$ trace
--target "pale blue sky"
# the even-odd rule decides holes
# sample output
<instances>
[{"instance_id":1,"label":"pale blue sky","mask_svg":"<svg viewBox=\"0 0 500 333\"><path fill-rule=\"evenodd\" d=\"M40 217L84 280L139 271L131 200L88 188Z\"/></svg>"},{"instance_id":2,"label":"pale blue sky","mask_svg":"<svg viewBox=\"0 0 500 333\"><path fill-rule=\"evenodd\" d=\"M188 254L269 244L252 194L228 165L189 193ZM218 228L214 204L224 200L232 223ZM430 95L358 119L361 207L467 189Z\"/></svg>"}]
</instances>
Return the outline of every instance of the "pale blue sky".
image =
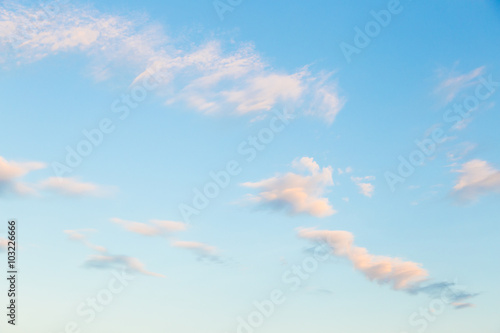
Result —
<instances>
[{"instance_id":1,"label":"pale blue sky","mask_svg":"<svg viewBox=\"0 0 500 333\"><path fill-rule=\"evenodd\" d=\"M14 328L0 321L2 331L28 333L62 333L67 322L76 322L81 333L122 332L244 332L237 319L257 311L253 302L268 299L275 288L285 292L285 299L255 332L291 333L364 332L494 333L500 330L496 307L500 296L497 261L500 178L499 135L499 101L500 7L497 1L402 1L388 24L347 61L340 45L355 45L355 30L374 20L371 11L387 10L392 1L361 1L354 4L340 1L242 1L220 18L212 1L105 1L97 3L76 1L58 5L56 13L34 25L26 17L41 17L39 3L5 4L0 7L0 182L1 240L6 237L6 219L18 218L20 238L19 324ZM193 205L194 188L201 189L211 181L210 172L221 172L231 160L241 168L200 213L187 220L180 210L181 204ZM80 304L104 290L122 265L133 271L134 279L90 322L76 312ZM107 118L114 128L70 173L56 174L53 163L66 164L67 145L73 150L86 139L82 131L96 128ZM445 281L454 282L453 289L476 295L449 303L433 322L424 319L419 310L440 301L427 293L411 294L420 287ZM309 251L317 240L328 240L333 253L293 290L283 274L312 258ZM409 176L398 174L399 158L421 155L415 141L430 140L433 131L441 131L446 137ZM142 88L147 71L165 74L162 82L122 120L123 95ZM249 138L264 132L275 135L250 162L238 147L250 148ZM475 102L480 101L465 120L456 124L452 107ZM278 132L272 126L276 114L288 110L295 117ZM403 278L395 272L403 265L410 265L409 280L398 287ZM387 172L402 179L391 190ZM353 236L355 244L343 245L333 240ZM359 248L366 248L368 265L359 254ZM379 272L381 262L393 268L388 272Z\"/></svg>"}]
</instances>

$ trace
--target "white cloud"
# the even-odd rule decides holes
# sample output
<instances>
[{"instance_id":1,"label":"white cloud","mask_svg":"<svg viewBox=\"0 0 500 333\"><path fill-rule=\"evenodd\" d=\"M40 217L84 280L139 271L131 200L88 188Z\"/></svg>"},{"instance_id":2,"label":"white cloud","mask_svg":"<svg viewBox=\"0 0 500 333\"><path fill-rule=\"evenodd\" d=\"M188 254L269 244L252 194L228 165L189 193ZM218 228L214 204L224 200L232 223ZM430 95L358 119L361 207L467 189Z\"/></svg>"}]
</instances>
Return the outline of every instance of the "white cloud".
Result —
<instances>
[{"instance_id":1,"label":"white cloud","mask_svg":"<svg viewBox=\"0 0 500 333\"><path fill-rule=\"evenodd\" d=\"M304 157L299 160L293 161L292 166L299 171L307 171L311 175L304 175L293 173L292 172L256 182L248 182L241 184L246 187L259 189L262 191L256 196L251 196L250 200L266 205L274 209L284 209L293 214L303 213L318 217L330 216L336 212L330 204L328 199L324 195L328 187L333 186L332 174L333 170L331 166L320 169L319 165L311 158Z\"/></svg>"},{"instance_id":2,"label":"white cloud","mask_svg":"<svg viewBox=\"0 0 500 333\"><path fill-rule=\"evenodd\" d=\"M98 254L90 255L85 262L85 266L90 268L109 269L123 268L130 271L152 276L159 277L165 277L164 275L152 272L145 269L145 265L138 259L133 257L121 255L111 255L105 247L91 243L88 239L88 234L96 232L94 229L80 229L78 230L65 230L64 233L72 240L80 242L89 248L100 253Z\"/></svg>"},{"instance_id":3,"label":"white cloud","mask_svg":"<svg viewBox=\"0 0 500 333\"><path fill-rule=\"evenodd\" d=\"M59 194L71 196L102 196L110 193L110 190L96 184L87 182L82 182L74 178L64 177L51 177L39 183L42 189L54 191Z\"/></svg>"},{"instance_id":4,"label":"white cloud","mask_svg":"<svg viewBox=\"0 0 500 333\"><path fill-rule=\"evenodd\" d=\"M299 237L318 242L326 242L332 249L334 255L347 258L352 262L355 268L364 274L367 278L380 284L388 284L397 290L411 289L426 279L429 275L427 271L421 267L421 264L409 261L405 261L399 258L395 258L370 254L365 248L355 246L353 233L345 231L338 231L307 229L300 229L298 232Z\"/></svg>"},{"instance_id":5,"label":"white cloud","mask_svg":"<svg viewBox=\"0 0 500 333\"><path fill-rule=\"evenodd\" d=\"M475 200L480 196L495 193L500 193L500 171L491 166L487 161L475 159L463 164L461 169L457 171L461 174L454 187L454 193L461 201L471 201Z\"/></svg>"},{"instance_id":6,"label":"white cloud","mask_svg":"<svg viewBox=\"0 0 500 333\"><path fill-rule=\"evenodd\" d=\"M451 102L457 95L467 88L477 84L477 78L481 76L484 72L485 68L484 66L476 68L468 73L462 74L458 74L453 71L445 74L441 72L441 76L445 76L443 80L436 89L436 93L443 94L447 103Z\"/></svg>"},{"instance_id":7,"label":"white cloud","mask_svg":"<svg viewBox=\"0 0 500 333\"><path fill-rule=\"evenodd\" d=\"M141 273L141 274L164 278L165 276L161 274L152 272L145 269L145 265L141 261L136 258L127 256L119 255L92 255L85 261L85 266L92 268L106 269L119 268L124 268L130 271Z\"/></svg>"},{"instance_id":8,"label":"white cloud","mask_svg":"<svg viewBox=\"0 0 500 333\"><path fill-rule=\"evenodd\" d=\"M367 181L374 180L376 178L373 176L366 176L364 177L351 177L351 180L359 187L360 191L360 193L368 197L372 197L375 187L372 183L367 182Z\"/></svg>"},{"instance_id":9,"label":"white cloud","mask_svg":"<svg viewBox=\"0 0 500 333\"><path fill-rule=\"evenodd\" d=\"M36 170L42 169L46 167L46 164L39 162L23 162L9 161L4 158L0 156L0 192L8 192L23 195L32 194L36 194L36 190L31 186L26 184L19 180L21 178L26 175L30 172Z\"/></svg>"},{"instance_id":10,"label":"white cloud","mask_svg":"<svg viewBox=\"0 0 500 333\"><path fill-rule=\"evenodd\" d=\"M193 251L199 255L202 256L214 256L218 253L216 247L203 243L199 242L189 241L175 241L170 244L174 247L188 249Z\"/></svg>"},{"instance_id":11,"label":"white cloud","mask_svg":"<svg viewBox=\"0 0 500 333\"><path fill-rule=\"evenodd\" d=\"M93 9L65 3L58 13L48 19L37 20L36 28L30 29L29 19L37 16L37 9L9 2L0 10L0 46L12 47L1 59L18 64L38 60L62 52L82 52L91 59L89 74L94 72L97 80L107 79L118 69L127 69L135 78L134 83L138 83L155 73L156 78L161 78L161 84L156 91L162 96L166 96L166 104L181 103L203 113L239 114L267 112L273 108L284 107L291 103L305 112L322 118L330 124L345 104L345 98L340 96L336 83L331 79L332 73L313 74L306 66L294 72L288 73L272 69L250 43L236 43L232 40L222 41L215 38L205 42L189 42L190 36L168 36L161 25L149 22L145 15L136 15L134 19L122 16L109 15Z\"/></svg>"},{"instance_id":12,"label":"white cloud","mask_svg":"<svg viewBox=\"0 0 500 333\"><path fill-rule=\"evenodd\" d=\"M111 221L121 226L128 231L142 235L149 236L167 235L174 232L183 231L187 229L187 224L181 222L162 220L150 220L149 224L140 222L130 221L125 220L118 218L111 218Z\"/></svg>"}]
</instances>

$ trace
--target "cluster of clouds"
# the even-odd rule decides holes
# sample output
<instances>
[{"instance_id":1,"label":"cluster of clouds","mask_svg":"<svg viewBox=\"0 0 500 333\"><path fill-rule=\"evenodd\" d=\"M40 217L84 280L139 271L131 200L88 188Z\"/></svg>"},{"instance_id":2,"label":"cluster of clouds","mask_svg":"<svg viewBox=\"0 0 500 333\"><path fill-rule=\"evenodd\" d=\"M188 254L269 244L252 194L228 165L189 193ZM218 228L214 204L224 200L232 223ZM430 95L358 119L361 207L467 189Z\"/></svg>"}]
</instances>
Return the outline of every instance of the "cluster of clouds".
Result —
<instances>
[{"instance_id":1,"label":"cluster of clouds","mask_svg":"<svg viewBox=\"0 0 500 333\"><path fill-rule=\"evenodd\" d=\"M176 240L172 238L173 234L187 230L187 224L181 222L165 220L151 220L147 223L125 220L118 218L111 218L110 220L121 227L125 230L142 236L153 237L159 236L168 239L172 247L186 249L196 254L199 259L214 262L223 262L216 247L201 242ZM88 268L109 269L125 269L129 271L156 277L165 277L164 275L152 272L146 269L144 264L138 259L134 257L123 255L115 255L110 253L106 247L92 243L89 239L90 234L97 232L95 229L81 229L77 230L65 230L64 232L71 240L79 242L96 253L89 256L83 265ZM3 245L2 239L0 239L0 252Z\"/></svg>"},{"instance_id":2,"label":"cluster of clouds","mask_svg":"<svg viewBox=\"0 0 500 333\"><path fill-rule=\"evenodd\" d=\"M258 195L247 195L248 202L249 201L274 210L284 210L288 213L293 215L298 214L307 214L316 217L326 217L337 213L326 196L330 188L334 186L333 176L334 168L330 166L321 168L313 158L309 157L303 157L293 161L291 166L297 172L291 172L255 182L246 182L241 184L242 186L259 190ZM375 187L372 181L375 180L375 176L356 177L352 176L351 180L359 188L360 193L368 197L372 197ZM344 169L337 168L337 175L349 174L353 172L351 166ZM349 201L349 198L343 198L344 201Z\"/></svg>"},{"instance_id":3,"label":"cluster of clouds","mask_svg":"<svg viewBox=\"0 0 500 333\"><path fill-rule=\"evenodd\" d=\"M87 182L83 182L73 177L49 177L33 184L25 182L22 178L34 171L44 169L48 166L45 163L33 161L27 162L19 162L6 160L4 157L0 156L0 195L14 194L17 195L40 195L40 191L48 191L67 196L105 196L113 192L112 188Z\"/></svg>"},{"instance_id":4,"label":"cluster of clouds","mask_svg":"<svg viewBox=\"0 0 500 333\"><path fill-rule=\"evenodd\" d=\"M313 228L302 228L297 231L300 238L315 242L327 244L331 249L331 253L335 256L346 258L351 261L355 269L362 273L371 281L389 285L395 290L405 291L412 294L424 293L431 296L435 296L446 291L451 304L457 309L474 306L464 301L477 295L454 287L455 283L442 282L426 284L429 279L429 272L423 268L421 264L392 257L371 254L366 248L355 246L354 241L354 235L347 231L317 230Z\"/></svg>"},{"instance_id":5,"label":"cluster of clouds","mask_svg":"<svg viewBox=\"0 0 500 333\"><path fill-rule=\"evenodd\" d=\"M0 10L0 46L5 50L0 60L3 64L32 62L63 52L82 52L91 59L91 72L98 81L111 78L118 69L127 69L134 77L132 85L152 75L160 79L161 85L156 92L165 97L166 104L181 103L196 111L208 114L262 114L279 105L284 106L292 103L308 114L323 118L327 122L331 124L347 100L340 95L337 83L333 78L333 72L321 72L313 73L309 66L305 66L291 73L274 69L263 58L251 43L237 43L230 39L226 41L214 38L198 43L193 36L172 37L166 34L160 24L152 23L143 15L137 15L133 18L106 14L94 9L67 3L58 6L48 18L39 8L28 7L12 2L6 2Z\"/></svg>"},{"instance_id":6,"label":"cluster of clouds","mask_svg":"<svg viewBox=\"0 0 500 333\"><path fill-rule=\"evenodd\" d=\"M169 242L172 247L186 249L191 251L197 255L199 259L217 262L221 262L222 260L219 255L219 252L217 248L211 245L205 243L193 241L185 241L174 239L172 234L188 230L188 225L183 222L164 220L157 220L155 219L148 221L148 223L124 220L119 218L111 218L111 222L112 222L120 226L127 231L140 235L151 237L156 236L165 237Z\"/></svg>"}]
</instances>

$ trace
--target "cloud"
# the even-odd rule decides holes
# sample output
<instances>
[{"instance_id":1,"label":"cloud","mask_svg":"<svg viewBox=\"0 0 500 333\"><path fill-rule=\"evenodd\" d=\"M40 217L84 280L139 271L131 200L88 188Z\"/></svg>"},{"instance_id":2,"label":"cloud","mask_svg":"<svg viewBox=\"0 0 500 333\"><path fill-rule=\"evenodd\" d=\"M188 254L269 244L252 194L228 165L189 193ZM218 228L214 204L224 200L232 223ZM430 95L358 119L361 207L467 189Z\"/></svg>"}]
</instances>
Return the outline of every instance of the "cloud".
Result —
<instances>
[{"instance_id":1,"label":"cloud","mask_svg":"<svg viewBox=\"0 0 500 333\"><path fill-rule=\"evenodd\" d=\"M263 180L256 182L246 182L241 185L246 187L259 189L262 191L256 196L250 196L250 200L265 205L274 209L284 209L290 213L295 214L303 213L318 217L325 217L337 213L330 204L328 199L324 195L328 187L333 186L332 174L333 170L330 166L321 169L317 163L311 157L304 157L293 162L292 167L296 170L309 173L311 175L303 175L290 172L286 174Z\"/></svg>"},{"instance_id":2,"label":"cloud","mask_svg":"<svg viewBox=\"0 0 500 333\"><path fill-rule=\"evenodd\" d=\"M42 189L53 191L57 193L62 195L73 196L103 196L111 192L110 190L96 184L87 182L82 182L74 178L66 177L51 177L39 183Z\"/></svg>"},{"instance_id":3,"label":"cloud","mask_svg":"<svg viewBox=\"0 0 500 333\"><path fill-rule=\"evenodd\" d=\"M91 58L90 73L94 73L96 80L108 79L121 69L126 68L135 78L132 84L139 84L153 77L160 82L155 91L166 99L166 104L180 103L202 113L236 114L261 113L269 112L273 108L284 107L291 103L308 114L323 118L328 123L333 122L347 100L340 95L337 82L332 79L333 73L315 73L306 66L290 72L279 71L267 63L251 43L237 43L232 39L220 40L211 36L210 40L199 42L199 36L168 36L160 24L152 23L144 15L136 14L134 18L107 14L91 8L72 4L63 4L53 17L42 17L38 8L25 6L7 1L0 10L0 46L6 50L0 60L8 64L12 63L19 64L36 61L63 52L80 52ZM30 23L34 18L37 26Z\"/></svg>"},{"instance_id":4,"label":"cloud","mask_svg":"<svg viewBox=\"0 0 500 333\"><path fill-rule=\"evenodd\" d=\"M181 222L162 220L150 220L150 224L132 221L129 221L117 218L111 218L111 221L121 226L126 230L135 233L146 236L153 236L164 235L169 234L174 232L183 231L187 229L187 224Z\"/></svg>"},{"instance_id":5,"label":"cloud","mask_svg":"<svg viewBox=\"0 0 500 333\"><path fill-rule=\"evenodd\" d=\"M473 303L463 303L464 300L477 296L477 293L469 293L460 288L456 283L442 282L427 284L429 273L423 268L421 264L392 257L376 255L370 254L366 248L358 247L354 245L354 237L352 233L345 231L317 230L313 228L300 228L297 235L301 238L320 243L326 243L331 249L333 255L346 258L352 262L355 268L366 276L370 281L374 281L380 284L386 284L391 286L394 290L405 291L411 294L418 294L423 293L435 298L445 296L449 303L457 309L473 306Z\"/></svg>"},{"instance_id":6,"label":"cloud","mask_svg":"<svg viewBox=\"0 0 500 333\"><path fill-rule=\"evenodd\" d=\"M149 223L144 223L124 220L117 218L112 218L111 221L121 226L126 230L130 232L145 236L169 236L173 233L187 230L188 225L184 223L180 222L165 220L160 220L154 219L149 221ZM173 247L187 249L195 253L202 259L206 259L219 262L221 261L216 247L204 243L192 241L171 240L169 244Z\"/></svg>"},{"instance_id":7,"label":"cloud","mask_svg":"<svg viewBox=\"0 0 500 333\"><path fill-rule=\"evenodd\" d=\"M360 191L360 193L368 197L372 197L375 187L372 183L366 182L362 182L365 181L373 180L376 178L373 176L367 176L363 177L351 177L351 180L359 187Z\"/></svg>"},{"instance_id":8,"label":"cloud","mask_svg":"<svg viewBox=\"0 0 500 333\"><path fill-rule=\"evenodd\" d=\"M461 174L453 188L453 193L460 201L467 202L476 200L481 196L496 193L500 193L500 171L491 166L487 161L476 159L463 163L461 170L456 171Z\"/></svg>"},{"instance_id":9,"label":"cloud","mask_svg":"<svg viewBox=\"0 0 500 333\"><path fill-rule=\"evenodd\" d=\"M41 162L23 162L9 161L0 156L0 193L12 193L22 195L36 194L35 188L20 181L19 179L23 177L32 171L42 169L46 167L46 164Z\"/></svg>"},{"instance_id":10,"label":"cloud","mask_svg":"<svg viewBox=\"0 0 500 333\"><path fill-rule=\"evenodd\" d=\"M207 257L216 258L217 256L218 251L216 247L204 243L192 241L175 241L171 243L172 248L173 247L187 249L192 251L201 257Z\"/></svg>"},{"instance_id":11,"label":"cloud","mask_svg":"<svg viewBox=\"0 0 500 333\"><path fill-rule=\"evenodd\" d=\"M448 103L455 99L458 94L467 88L477 84L477 78L483 75L485 68L484 66L476 68L468 73L462 74L457 74L456 72L452 71L448 73L441 73L440 75L444 77L443 81L439 84L435 91L436 93L443 94L445 98L446 103Z\"/></svg>"},{"instance_id":12,"label":"cloud","mask_svg":"<svg viewBox=\"0 0 500 333\"><path fill-rule=\"evenodd\" d=\"M398 290L408 289L418 284L426 279L429 275L427 271L421 267L421 264L390 257L370 254L365 248L355 246L353 233L345 231L338 231L307 229L300 229L298 232L299 237L318 242L325 242L331 247L334 255L347 258L352 262L355 268L364 274L367 278L380 284L387 284L391 285L393 289Z\"/></svg>"},{"instance_id":13,"label":"cloud","mask_svg":"<svg viewBox=\"0 0 500 333\"><path fill-rule=\"evenodd\" d=\"M8 242L10 242L6 239L0 237L0 252L2 252L6 251L6 250L8 246Z\"/></svg>"},{"instance_id":14,"label":"cloud","mask_svg":"<svg viewBox=\"0 0 500 333\"><path fill-rule=\"evenodd\" d=\"M125 268L125 269L147 275L164 278L164 275L152 272L145 269L145 265L140 261L136 258L127 256L117 255L92 255L85 261L85 266L90 268L107 269Z\"/></svg>"},{"instance_id":15,"label":"cloud","mask_svg":"<svg viewBox=\"0 0 500 333\"><path fill-rule=\"evenodd\" d=\"M85 267L103 269L112 269L123 268L129 271L157 277L165 277L164 275L148 271L142 262L136 258L128 256L110 254L105 247L91 243L88 239L88 234L96 232L96 229L81 229L77 230L65 230L64 233L72 240L80 242L92 250L99 252L99 254L94 255L90 255L84 264Z\"/></svg>"}]
</instances>

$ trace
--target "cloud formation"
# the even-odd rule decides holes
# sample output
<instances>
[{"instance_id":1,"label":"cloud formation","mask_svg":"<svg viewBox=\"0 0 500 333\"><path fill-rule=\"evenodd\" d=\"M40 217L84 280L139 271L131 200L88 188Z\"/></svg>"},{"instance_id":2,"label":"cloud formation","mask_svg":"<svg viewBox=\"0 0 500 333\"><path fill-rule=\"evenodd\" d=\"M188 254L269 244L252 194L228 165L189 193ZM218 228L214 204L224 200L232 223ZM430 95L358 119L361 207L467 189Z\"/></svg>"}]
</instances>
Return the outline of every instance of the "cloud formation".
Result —
<instances>
[{"instance_id":1,"label":"cloud formation","mask_svg":"<svg viewBox=\"0 0 500 333\"><path fill-rule=\"evenodd\" d=\"M474 159L463 164L460 170L457 171L460 175L453 189L453 194L460 200L458 201L468 202L476 200L481 196L494 193L500 193L500 171L491 166L487 161L476 159Z\"/></svg>"},{"instance_id":2,"label":"cloud formation","mask_svg":"<svg viewBox=\"0 0 500 333\"><path fill-rule=\"evenodd\" d=\"M85 262L84 266L89 268L108 269L119 269L123 268L129 271L157 277L165 277L164 275L152 272L145 269L145 265L139 260L133 257L121 255L111 255L105 247L91 243L88 239L88 234L96 232L94 229L80 229L78 230L65 230L64 233L72 240L80 242L92 250L99 252L99 254L90 255Z\"/></svg>"},{"instance_id":3,"label":"cloud formation","mask_svg":"<svg viewBox=\"0 0 500 333\"><path fill-rule=\"evenodd\" d=\"M351 177L351 180L359 187L360 191L360 193L368 197L372 197L375 187L372 183L368 182L369 181L373 180L376 178L373 176L366 176L364 177Z\"/></svg>"},{"instance_id":4,"label":"cloud formation","mask_svg":"<svg viewBox=\"0 0 500 333\"><path fill-rule=\"evenodd\" d=\"M88 182L82 182L74 178L66 177L51 177L39 183L40 188L47 190L53 191L59 194L69 196L103 196L111 192L110 190L96 184Z\"/></svg>"},{"instance_id":5,"label":"cloud formation","mask_svg":"<svg viewBox=\"0 0 500 333\"><path fill-rule=\"evenodd\" d=\"M324 197L326 190L333 185L332 175L333 171L332 167L328 166L321 169L317 163L311 157L304 157L291 163L293 168L309 175L304 175L290 172L286 174L266 179L256 182L247 182L242 184L242 186L259 189L260 193L255 196L250 196L250 200L274 209L279 210L283 209L292 214L308 214L317 217L325 217L337 213L330 204L328 198Z\"/></svg>"},{"instance_id":6,"label":"cloud formation","mask_svg":"<svg viewBox=\"0 0 500 333\"><path fill-rule=\"evenodd\" d=\"M144 236L165 236L169 238L170 246L189 250L196 254L201 259L208 259L215 262L221 262L217 248L208 244L194 241L185 241L170 239L173 233L179 232L187 230L188 225L186 223L166 220L160 220L154 219L149 221L149 223L145 223L125 220L117 218L111 218L110 220L114 223L119 225L130 232Z\"/></svg>"},{"instance_id":7,"label":"cloud formation","mask_svg":"<svg viewBox=\"0 0 500 333\"><path fill-rule=\"evenodd\" d=\"M72 4L63 4L52 17L41 17L38 8L24 6L13 2L7 2L0 10L0 46L6 50L0 58L5 63L22 63L35 61L63 52L81 52L91 59L92 67L89 71L99 80L105 80L114 75L118 68L125 68L134 76L133 85L153 76L160 85L155 88L159 94L166 97L166 104L181 103L201 113L241 114L260 113L292 103L309 114L323 118L327 122L331 124L347 100L339 94L337 84L332 78L333 73L313 73L307 65L291 73L274 70L262 57L251 43L236 43L232 40L224 41L213 38L203 42L186 41L192 36L167 36L162 26L151 22L143 15L137 15L133 18L106 14L97 10ZM36 26L30 23L32 19L38 17Z\"/></svg>"},{"instance_id":8,"label":"cloud formation","mask_svg":"<svg viewBox=\"0 0 500 333\"><path fill-rule=\"evenodd\" d=\"M444 94L445 98L445 102L448 103L455 99L455 97L459 94L464 90L478 83L478 78L484 74L485 67L483 66L475 69L467 73L463 74L458 74L453 71L447 74L441 73L441 76L445 76L443 80L436 89L435 92L440 94Z\"/></svg>"},{"instance_id":9,"label":"cloud formation","mask_svg":"<svg viewBox=\"0 0 500 333\"><path fill-rule=\"evenodd\" d=\"M301 238L320 243L327 244L331 249L333 255L346 258L352 262L355 268L366 276L370 281L374 281L380 284L385 284L390 285L393 289L407 292L411 294L418 294L423 293L435 298L439 296L444 298L456 309L460 309L475 306L471 303L463 302L478 295L477 293L470 293L459 287L456 283L444 282L440 282L428 284L429 273L423 268L421 264L392 257L370 254L366 248L358 247L354 245L354 237L352 233L345 231L317 230L313 228L300 228L297 235Z\"/></svg>"},{"instance_id":10,"label":"cloud formation","mask_svg":"<svg viewBox=\"0 0 500 333\"><path fill-rule=\"evenodd\" d=\"M162 220L150 220L149 224L140 222L130 221L125 220L118 218L111 218L110 220L115 223L121 226L126 230L135 233L146 236L151 236L166 235L174 232L183 231L187 229L187 224L181 222Z\"/></svg>"},{"instance_id":11,"label":"cloud formation","mask_svg":"<svg viewBox=\"0 0 500 333\"><path fill-rule=\"evenodd\" d=\"M32 171L42 169L46 167L46 164L41 162L23 162L9 161L0 156L0 194L5 193L10 193L22 195L36 194L36 190L32 186L25 183L20 180L20 179Z\"/></svg>"},{"instance_id":12,"label":"cloud formation","mask_svg":"<svg viewBox=\"0 0 500 333\"><path fill-rule=\"evenodd\" d=\"M347 258L352 262L355 268L361 272L368 278L381 284L390 284L395 290L408 289L425 280L429 275L427 271L421 267L421 264L390 257L370 254L367 249L360 247L354 246L354 237L352 233L345 231L338 231L307 229L300 229L298 232L299 237L318 242L326 242L332 249L334 255Z\"/></svg>"}]
</instances>

